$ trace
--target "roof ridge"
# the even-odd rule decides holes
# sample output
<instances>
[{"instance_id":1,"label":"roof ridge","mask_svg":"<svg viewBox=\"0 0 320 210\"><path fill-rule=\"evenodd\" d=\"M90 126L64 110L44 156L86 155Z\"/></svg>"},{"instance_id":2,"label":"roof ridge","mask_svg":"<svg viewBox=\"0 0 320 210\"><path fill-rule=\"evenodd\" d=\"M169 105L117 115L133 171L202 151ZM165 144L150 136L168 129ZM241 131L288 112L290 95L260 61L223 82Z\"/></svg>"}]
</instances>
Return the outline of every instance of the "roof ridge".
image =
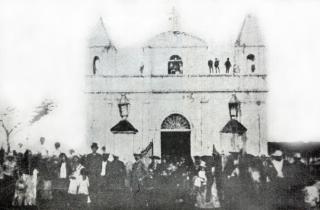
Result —
<instances>
[{"instance_id":1,"label":"roof ridge","mask_svg":"<svg viewBox=\"0 0 320 210\"><path fill-rule=\"evenodd\" d=\"M109 46L107 47L112 48L116 49L112 41L106 28L102 17L100 16L99 20L94 29L92 35L90 39L90 46Z\"/></svg>"},{"instance_id":2,"label":"roof ridge","mask_svg":"<svg viewBox=\"0 0 320 210\"><path fill-rule=\"evenodd\" d=\"M246 17L245 17L238 35L236 40L235 42L235 46L264 46L264 43L263 38L261 34L260 28L256 16L252 14L247 14Z\"/></svg>"}]
</instances>

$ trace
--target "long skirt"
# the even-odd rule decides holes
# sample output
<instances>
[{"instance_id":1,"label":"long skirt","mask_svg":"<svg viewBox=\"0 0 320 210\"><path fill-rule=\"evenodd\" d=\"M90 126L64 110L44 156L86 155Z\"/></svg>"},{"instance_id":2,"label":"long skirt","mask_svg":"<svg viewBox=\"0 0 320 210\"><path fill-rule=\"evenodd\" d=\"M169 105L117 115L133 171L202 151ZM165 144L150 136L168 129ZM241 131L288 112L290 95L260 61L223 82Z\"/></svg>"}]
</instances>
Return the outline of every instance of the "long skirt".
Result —
<instances>
[{"instance_id":1,"label":"long skirt","mask_svg":"<svg viewBox=\"0 0 320 210\"><path fill-rule=\"evenodd\" d=\"M211 190L211 196L209 200L209 202L206 198L207 193L207 189L206 187L202 187L197 191L196 198L196 202L195 206L198 208L205 208L203 209L212 208L219 208L221 207L220 202L218 197L218 193L216 185L216 183L215 181L212 185Z\"/></svg>"},{"instance_id":2,"label":"long skirt","mask_svg":"<svg viewBox=\"0 0 320 210\"><path fill-rule=\"evenodd\" d=\"M32 175L24 174L22 176L22 182L23 182L25 186L25 190L23 190L16 188L15 190L13 206L32 206L36 205L36 188L37 182L36 175L34 178Z\"/></svg>"}]
</instances>

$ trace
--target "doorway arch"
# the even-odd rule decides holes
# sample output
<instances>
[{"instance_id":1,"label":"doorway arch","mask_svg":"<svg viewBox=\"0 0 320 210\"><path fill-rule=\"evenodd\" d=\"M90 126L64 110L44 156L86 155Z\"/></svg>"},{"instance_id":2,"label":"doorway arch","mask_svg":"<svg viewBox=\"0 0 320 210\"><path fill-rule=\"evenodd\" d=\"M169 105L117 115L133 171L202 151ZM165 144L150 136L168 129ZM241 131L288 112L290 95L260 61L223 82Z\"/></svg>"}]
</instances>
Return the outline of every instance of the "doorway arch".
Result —
<instances>
[{"instance_id":1,"label":"doorway arch","mask_svg":"<svg viewBox=\"0 0 320 210\"><path fill-rule=\"evenodd\" d=\"M189 121L181 114L174 113L166 117L163 121L161 125L161 156L168 159L178 159L182 157L189 158L191 154L191 143L190 139L191 137L191 129Z\"/></svg>"}]
</instances>

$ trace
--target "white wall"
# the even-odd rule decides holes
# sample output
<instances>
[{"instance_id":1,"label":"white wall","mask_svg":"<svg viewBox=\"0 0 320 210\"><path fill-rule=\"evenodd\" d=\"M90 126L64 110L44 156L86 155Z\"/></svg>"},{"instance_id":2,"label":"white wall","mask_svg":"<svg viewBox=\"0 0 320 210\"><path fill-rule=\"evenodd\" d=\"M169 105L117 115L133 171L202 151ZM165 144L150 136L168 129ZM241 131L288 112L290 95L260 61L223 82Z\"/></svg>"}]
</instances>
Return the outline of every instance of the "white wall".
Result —
<instances>
[{"instance_id":1,"label":"white wall","mask_svg":"<svg viewBox=\"0 0 320 210\"><path fill-rule=\"evenodd\" d=\"M231 97L232 93L216 92L218 93L161 93L157 94L143 93L134 93L126 95L130 101L130 112L128 120L140 131L133 137L127 137L129 143L131 138L134 140L121 156L128 157L127 151L131 154L140 151L146 147L150 141L154 141L154 151L156 155L161 155L160 127L163 120L171 114L178 113L186 117L191 126L191 155L199 155L210 154L212 150L212 145L215 144L217 149L221 152L220 137L220 131L230 118L229 116L228 103ZM115 148L124 143L120 135L114 135L110 132L110 128L116 124L120 119L117 106L117 98L120 98L120 94L107 94L87 94L95 108L92 112L88 108L88 123L94 119L96 120L93 126L89 131L88 139L94 139L101 144L105 144L111 153L117 152ZM260 135L261 153L266 153L266 129L265 106L266 93L238 93L237 97L242 102L241 106L242 114L240 121L248 129L247 134L248 139L247 144L247 151L252 154L259 154L259 137ZM260 113L260 132L258 128L258 113ZM262 102L260 106L257 105L257 100Z\"/></svg>"}]
</instances>

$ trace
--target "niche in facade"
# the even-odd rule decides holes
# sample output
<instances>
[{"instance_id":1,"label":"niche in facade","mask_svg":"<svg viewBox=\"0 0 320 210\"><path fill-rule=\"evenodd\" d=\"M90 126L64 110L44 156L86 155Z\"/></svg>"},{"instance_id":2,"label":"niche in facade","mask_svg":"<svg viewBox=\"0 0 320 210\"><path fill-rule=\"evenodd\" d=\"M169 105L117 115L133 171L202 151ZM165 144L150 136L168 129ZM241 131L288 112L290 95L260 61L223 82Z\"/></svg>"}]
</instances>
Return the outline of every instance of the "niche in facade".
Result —
<instances>
[{"instance_id":1,"label":"niche in facade","mask_svg":"<svg viewBox=\"0 0 320 210\"><path fill-rule=\"evenodd\" d=\"M94 56L93 61L93 75L95 75L97 73L98 69L98 63L100 62L100 58L98 56Z\"/></svg>"},{"instance_id":2,"label":"niche in facade","mask_svg":"<svg viewBox=\"0 0 320 210\"><path fill-rule=\"evenodd\" d=\"M250 63L250 67L251 73L254 73L256 69L254 61L255 61L255 56L253 54L249 54L247 57L247 59Z\"/></svg>"},{"instance_id":3,"label":"niche in facade","mask_svg":"<svg viewBox=\"0 0 320 210\"><path fill-rule=\"evenodd\" d=\"M172 55L169 60L168 63L168 74L183 74L183 63L181 57L177 55Z\"/></svg>"}]
</instances>

